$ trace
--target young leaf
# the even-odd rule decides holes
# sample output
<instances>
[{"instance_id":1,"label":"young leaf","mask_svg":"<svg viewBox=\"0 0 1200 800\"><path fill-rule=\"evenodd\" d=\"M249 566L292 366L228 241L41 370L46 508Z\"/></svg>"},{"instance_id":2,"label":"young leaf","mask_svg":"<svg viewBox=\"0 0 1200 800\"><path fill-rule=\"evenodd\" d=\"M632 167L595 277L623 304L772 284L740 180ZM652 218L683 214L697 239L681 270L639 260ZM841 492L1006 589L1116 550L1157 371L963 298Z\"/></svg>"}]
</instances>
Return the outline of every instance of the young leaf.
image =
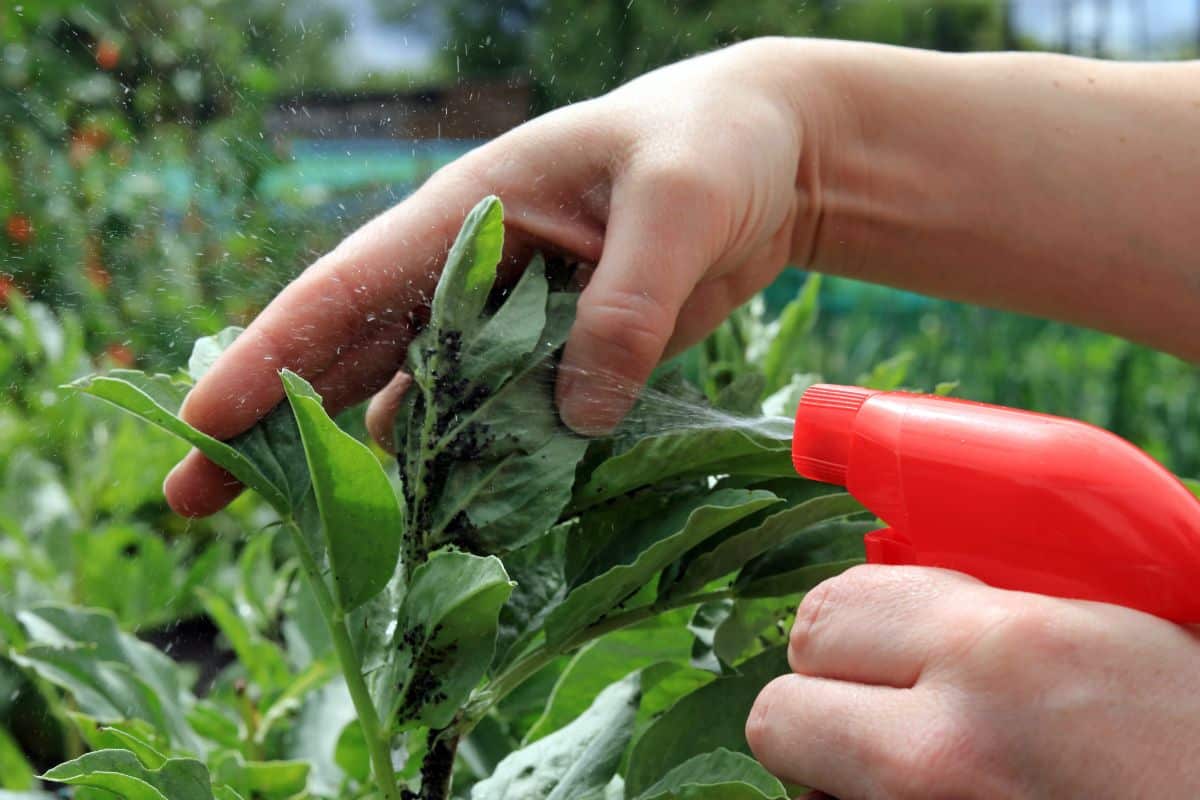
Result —
<instances>
[{"instance_id":1,"label":"young leaf","mask_svg":"<svg viewBox=\"0 0 1200 800\"><path fill-rule=\"evenodd\" d=\"M616 538L607 547L592 558L580 578L581 582L549 616L546 623L547 639L550 644L560 643L576 631L598 620L624 599L651 581L656 574L685 552L727 526L746 516L779 500L774 494L764 491L725 489L704 497L691 499L678 503L663 515L636 523L626 536Z\"/></svg>"},{"instance_id":2,"label":"young leaf","mask_svg":"<svg viewBox=\"0 0 1200 800\"><path fill-rule=\"evenodd\" d=\"M119 630L113 617L102 612L59 607L45 607L17 613L28 635L29 645L19 652L12 653L13 660L73 694L82 711L105 723L114 723L131 717L145 720L167 735L176 747L201 754L207 749L187 724L184 712L195 700L186 688L178 666L158 650Z\"/></svg>"},{"instance_id":3,"label":"young leaf","mask_svg":"<svg viewBox=\"0 0 1200 800\"><path fill-rule=\"evenodd\" d=\"M818 318L821 275L813 273L809 275L799 296L785 308L777 321L767 328L766 337L770 344L764 356L762 368L766 378L768 392L774 392L788 382L792 375L802 370L804 357L807 351L802 339L810 333Z\"/></svg>"},{"instance_id":4,"label":"young leaf","mask_svg":"<svg viewBox=\"0 0 1200 800\"><path fill-rule=\"evenodd\" d=\"M416 720L432 728L445 727L485 673L493 658L500 609L513 588L499 559L451 552L437 555L416 569L401 608L393 642L395 656L389 665L372 676L387 719L398 713L400 725Z\"/></svg>"},{"instance_id":5,"label":"young leaf","mask_svg":"<svg viewBox=\"0 0 1200 800\"><path fill-rule=\"evenodd\" d=\"M253 460L230 444L219 441L191 427L176 416L188 387L173 381L166 375L150 375L130 370L114 370L106 374L87 377L68 385L73 389L105 400L169 432L193 445L211 460L231 473L240 481L257 492L281 513L288 513L291 509L291 501L286 490L270 480Z\"/></svg>"},{"instance_id":6,"label":"young leaf","mask_svg":"<svg viewBox=\"0 0 1200 800\"><path fill-rule=\"evenodd\" d=\"M715 548L696 557L687 567L682 577L669 591L670 596L683 596L698 590L711 581L739 569L758 556L790 539L815 524L863 511L861 504L846 492L816 497L769 516L760 524L720 542Z\"/></svg>"},{"instance_id":7,"label":"young leaf","mask_svg":"<svg viewBox=\"0 0 1200 800\"><path fill-rule=\"evenodd\" d=\"M223 352L228 349L242 332L243 328L231 325L212 336L201 337L195 341L188 363L188 373L192 380L198 382L216 361Z\"/></svg>"},{"instance_id":8,"label":"young leaf","mask_svg":"<svg viewBox=\"0 0 1200 800\"><path fill-rule=\"evenodd\" d=\"M209 772L202 762L192 759L167 759L158 769L147 769L130 750L96 750L54 767L42 776L44 780L72 785L85 786L106 790L129 800L214 800Z\"/></svg>"},{"instance_id":9,"label":"young leaf","mask_svg":"<svg viewBox=\"0 0 1200 800\"><path fill-rule=\"evenodd\" d=\"M465 347L462 359L462 374L471 384L483 385L491 389L497 388L519 368L538 343L545 325L546 307L549 291L545 278L545 265L542 257L538 254L525 269L517 284L498 311L482 325L478 333Z\"/></svg>"},{"instance_id":10,"label":"young leaf","mask_svg":"<svg viewBox=\"0 0 1200 800\"><path fill-rule=\"evenodd\" d=\"M583 509L642 487L676 478L725 474L770 477L789 477L795 474L791 461L791 441L732 429L678 431L642 439L629 449L601 464L575 493L573 507Z\"/></svg>"},{"instance_id":11,"label":"young leaf","mask_svg":"<svg viewBox=\"0 0 1200 800\"><path fill-rule=\"evenodd\" d=\"M623 752L632 734L640 700L640 676L635 673L604 690L585 712L568 725L505 758L490 777L472 787L471 800L599 800L616 771Z\"/></svg>"},{"instance_id":12,"label":"young leaf","mask_svg":"<svg viewBox=\"0 0 1200 800\"><path fill-rule=\"evenodd\" d=\"M502 205L496 196L488 196L479 202L468 214L448 254L447 260L433 297L430 324L443 331L474 331L495 281L496 267L501 259L504 233Z\"/></svg>"},{"instance_id":13,"label":"young leaf","mask_svg":"<svg viewBox=\"0 0 1200 800\"><path fill-rule=\"evenodd\" d=\"M643 624L609 634L586 645L575 654L559 677L540 717L525 736L524 742L528 744L559 730L589 706L605 687L620 680L632 670L644 668L664 660L677 659L688 650L690 643L688 632L680 623L681 615L675 614L653 619Z\"/></svg>"},{"instance_id":14,"label":"young leaf","mask_svg":"<svg viewBox=\"0 0 1200 800\"><path fill-rule=\"evenodd\" d=\"M754 759L741 753L720 748L711 752L695 756L674 768L652 786L637 796L636 800L787 800L788 794L780 781L769 773Z\"/></svg>"},{"instance_id":15,"label":"young leaf","mask_svg":"<svg viewBox=\"0 0 1200 800\"><path fill-rule=\"evenodd\" d=\"M844 522L834 521L815 526L750 562L739 574L734 584L734 592L741 597L767 597L788 595L808 590L827 578L832 577L863 561L863 535L878 526L870 522Z\"/></svg>"},{"instance_id":16,"label":"young leaf","mask_svg":"<svg viewBox=\"0 0 1200 800\"><path fill-rule=\"evenodd\" d=\"M638 797L676 767L699 755L721 748L750 755L744 736L745 721L760 690L772 679L789 671L785 648L779 647L765 652L737 666L737 675L719 678L682 698L644 731L634 744L625 776L628 797Z\"/></svg>"},{"instance_id":17,"label":"young leaf","mask_svg":"<svg viewBox=\"0 0 1200 800\"><path fill-rule=\"evenodd\" d=\"M324 410L319 397L308 382L285 369L282 374L285 390L298 426L311 478L332 574L333 592L340 608L348 613L383 590L395 572L403 533L403 518L397 499L380 463L367 446L340 430Z\"/></svg>"}]
</instances>

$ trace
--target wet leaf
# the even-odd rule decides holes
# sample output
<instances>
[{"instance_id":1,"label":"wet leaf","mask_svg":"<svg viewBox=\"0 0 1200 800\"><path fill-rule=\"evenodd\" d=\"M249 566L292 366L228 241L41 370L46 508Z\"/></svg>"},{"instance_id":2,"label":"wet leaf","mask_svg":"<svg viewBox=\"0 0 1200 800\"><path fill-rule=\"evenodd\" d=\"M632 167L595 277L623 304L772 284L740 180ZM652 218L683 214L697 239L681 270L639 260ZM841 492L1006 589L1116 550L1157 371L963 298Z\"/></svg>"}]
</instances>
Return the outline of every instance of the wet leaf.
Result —
<instances>
[{"instance_id":1,"label":"wet leaf","mask_svg":"<svg viewBox=\"0 0 1200 800\"><path fill-rule=\"evenodd\" d=\"M320 398L308 383L294 373L286 370L281 375L299 429L318 509L330 566L334 597L343 611L352 611L383 590L393 576L399 557L404 526L401 508L380 463L368 447L340 429L323 409Z\"/></svg>"},{"instance_id":2,"label":"wet leaf","mask_svg":"<svg viewBox=\"0 0 1200 800\"><path fill-rule=\"evenodd\" d=\"M131 751L114 749L94 751L54 767L42 776L47 781L103 789L130 800L214 800L209 772L202 762L192 759L168 759L158 769L148 769Z\"/></svg>"},{"instance_id":3,"label":"wet leaf","mask_svg":"<svg viewBox=\"0 0 1200 800\"><path fill-rule=\"evenodd\" d=\"M646 729L634 744L625 776L627 796L638 797L677 767L693 758L722 748L750 756L744 736L745 721L760 690L772 679L789 671L785 648L781 647L769 650L737 666L737 674L719 678L682 698Z\"/></svg>"},{"instance_id":4,"label":"wet leaf","mask_svg":"<svg viewBox=\"0 0 1200 800\"><path fill-rule=\"evenodd\" d=\"M615 538L589 561L578 580L579 585L570 591L563 603L550 614L546 622L547 640L552 644L563 642L573 633L601 618L623 600L650 582L656 574L685 552L740 519L780 500L773 493L725 488L703 497L678 502L661 517L656 516L637 523L623 536Z\"/></svg>"},{"instance_id":5,"label":"wet leaf","mask_svg":"<svg viewBox=\"0 0 1200 800\"><path fill-rule=\"evenodd\" d=\"M698 755L678 765L652 786L637 796L636 800L787 800L788 795L782 783L768 772L754 759L744 754L722 748Z\"/></svg>"},{"instance_id":6,"label":"wet leaf","mask_svg":"<svg viewBox=\"0 0 1200 800\"><path fill-rule=\"evenodd\" d=\"M495 647L500 609L513 588L499 559L451 552L437 555L415 570L401 609L393 643L394 659L374 676L377 701L382 700L385 720L398 715L399 725L416 720L435 729L446 726L490 666Z\"/></svg>"},{"instance_id":7,"label":"wet leaf","mask_svg":"<svg viewBox=\"0 0 1200 800\"><path fill-rule=\"evenodd\" d=\"M640 700L640 676L636 673L602 691L589 708L568 725L505 758L490 777L474 786L471 793L471 800L599 800L616 771L623 752L632 734Z\"/></svg>"}]
</instances>

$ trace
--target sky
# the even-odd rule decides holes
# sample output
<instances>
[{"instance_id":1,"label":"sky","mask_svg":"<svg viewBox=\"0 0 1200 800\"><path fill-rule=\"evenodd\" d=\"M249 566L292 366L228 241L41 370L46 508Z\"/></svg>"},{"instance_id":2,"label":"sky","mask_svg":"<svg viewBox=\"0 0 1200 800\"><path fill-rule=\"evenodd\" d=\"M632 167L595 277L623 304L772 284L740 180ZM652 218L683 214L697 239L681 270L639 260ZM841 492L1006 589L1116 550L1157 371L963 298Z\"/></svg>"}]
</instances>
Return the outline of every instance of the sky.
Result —
<instances>
[{"instance_id":1,"label":"sky","mask_svg":"<svg viewBox=\"0 0 1200 800\"><path fill-rule=\"evenodd\" d=\"M348 71L353 74L370 71L389 72L420 69L429 63L435 52L437 43L403 25L389 24L380 20L374 0L325 0L344 9L350 27L343 49ZM1106 48L1111 53L1122 56L1155 55L1176 51L1181 43L1195 40L1200 0L1109 0L1112 9L1111 26ZM1014 21L1020 30L1041 40L1057 44L1061 27L1061 3L1057 0L1014 0ZM1072 26L1079 41L1089 47L1098 17L1097 10L1104 0L1076 0ZM1146 28L1143 32L1138 20L1137 8L1146 8ZM1142 41L1144 37L1150 40L1152 52L1143 53ZM919 2L919 0L896 0L896 2Z\"/></svg>"}]
</instances>

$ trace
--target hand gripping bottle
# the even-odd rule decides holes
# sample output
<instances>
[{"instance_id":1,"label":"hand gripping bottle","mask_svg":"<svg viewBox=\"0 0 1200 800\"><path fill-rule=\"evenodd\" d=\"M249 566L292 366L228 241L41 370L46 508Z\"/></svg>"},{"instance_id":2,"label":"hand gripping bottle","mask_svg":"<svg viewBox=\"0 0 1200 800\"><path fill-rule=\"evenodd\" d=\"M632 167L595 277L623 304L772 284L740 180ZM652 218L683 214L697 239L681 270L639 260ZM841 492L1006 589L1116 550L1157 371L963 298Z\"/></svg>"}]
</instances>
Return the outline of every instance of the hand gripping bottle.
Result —
<instances>
[{"instance_id":1,"label":"hand gripping bottle","mask_svg":"<svg viewBox=\"0 0 1200 800\"><path fill-rule=\"evenodd\" d=\"M793 466L805 478L842 485L888 526L865 536L867 560L872 563L934 566L965 572L995 587L1119 604L1179 622L1200 622L1200 502L1171 474L1144 452L1109 432L1078 421L963 400L843 386L815 385L804 394L795 417Z\"/></svg>"}]
</instances>

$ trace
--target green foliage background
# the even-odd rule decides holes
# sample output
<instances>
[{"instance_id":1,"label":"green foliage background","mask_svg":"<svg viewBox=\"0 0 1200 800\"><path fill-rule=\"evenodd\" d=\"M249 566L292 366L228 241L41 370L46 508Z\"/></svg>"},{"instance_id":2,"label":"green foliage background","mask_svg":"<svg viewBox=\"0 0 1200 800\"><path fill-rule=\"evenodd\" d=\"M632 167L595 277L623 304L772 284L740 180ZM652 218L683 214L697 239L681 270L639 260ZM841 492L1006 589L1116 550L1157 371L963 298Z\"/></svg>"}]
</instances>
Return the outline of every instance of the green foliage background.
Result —
<instances>
[{"instance_id":1,"label":"green foliage background","mask_svg":"<svg viewBox=\"0 0 1200 800\"><path fill-rule=\"evenodd\" d=\"M277 2L209 0L205 3L26 0L0 8L0 495L0 627L4 653L21 644L31 611L48 603L107 609L124 637L135 631L188 662L186 676L249 717L233 720L201 701L192 724L246 752L307 759L315 785L327 786L328 775L365 775L356 743L320 739L344 722L347 700L328 689L329 665L304 669L304 654L329 650L310 609L291 592L296 569L273 537L243 538L274 519L264 504L249 496L212 521L188 524L168 513L159 493L161 477L186 448L147 435L138 422L55 389L99 367L134 365L169 371L184 361L194 339L248 319L295 273L369 213L329 214L339 199L319 190L263 193L264 180L288 161L263 134L265 114L278 94L339 84L331 68L337 14L301 15ZM941 303L839 281L809 282L807 300L777 320L786 302L800 295L804 276L789 271L755 308L743 310L681 364L712 398L734 390L773 337L795 343L767 371L770 391L786 389L793 375L821 374L827 380L929 389L1087 419L1134 440L1180 474L1200 476L1200 377L1196 367L1106 335L1013 315ZM434 74L448 79L519 75L532 80L540 109L590 97L658 65L751 36L768 34L841 36L959 51L1017 44L1000 3L981 0L823 2L615 0L416 1L395 12L447 41ZM0 657L0 792L32 790L33 774L85 749L110 746L124 733L82 734L56 693ZM502 719L482 722L462 754L482 778L514 740L564 725L590 703L566 693L545 710L539 704L560 670L608 676L634 651L649 665L682 629L679 624L634 631L583 649L532 690L508 698ZM698 664L731 647L743 620L783 618L787 607L714 607L692 621ZM254 777L232 762L221 773L231 786L295 786L294 766ZM252 713L278 715L248 739L240 730ZM200 657L189 651L188 633L198 625L210 646ZM321 702L300 705L292 693L320 686ZM269 689L239 706L246 679ZM230 650L251 670L228 666ZM347 416L342 427L360 431L358 419ZM223 632L213 660L214 623Z\"/></svg>"}]
</instances>

